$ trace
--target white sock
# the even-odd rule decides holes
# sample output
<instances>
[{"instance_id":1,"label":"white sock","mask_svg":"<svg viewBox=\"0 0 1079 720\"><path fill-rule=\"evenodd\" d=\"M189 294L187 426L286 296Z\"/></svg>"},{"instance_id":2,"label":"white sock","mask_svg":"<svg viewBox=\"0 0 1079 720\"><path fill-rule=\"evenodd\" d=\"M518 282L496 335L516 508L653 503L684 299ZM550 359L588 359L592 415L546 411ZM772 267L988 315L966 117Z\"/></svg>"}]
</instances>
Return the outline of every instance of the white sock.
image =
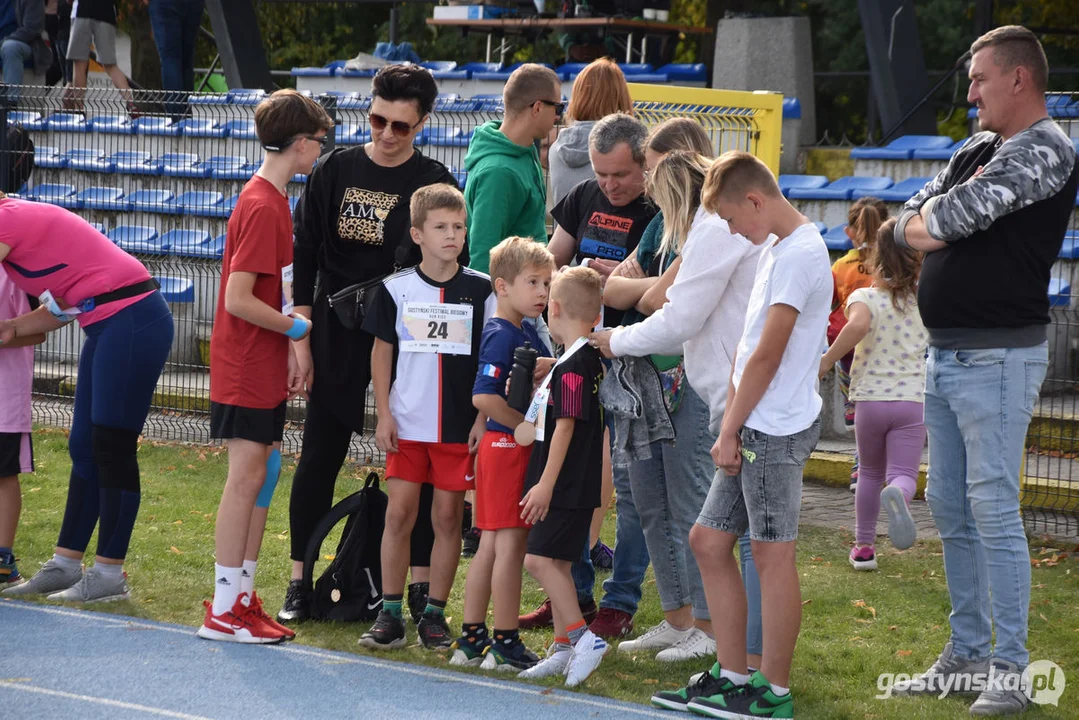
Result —
<instances>
[{"instance_id":1,"label":"white sock","mask_svg":"<svg viewBox=\"0 0 1079 720\"><path fill-rule=\"evenodd\" d=\"M249 596L254 590L254 582L257 566L257 561L249 560L243 560L241 579L241 593L247 593Z\"/></svg>"},{"instance_id":2,"label":"white sock","mask_svg":"<svg viewBox=\"0 0 1079 720\"><path fill-rule=\"evenodd\" d=\"M771 690L774 694L778 696L785 695L789 693L789 687L783 687L779 686L770 683Z\"/></svg>"},{"instance_id":3,"label":"white sock","mask_svg":"<svg viewBox=\"0 0 1079 720\"><path fill-rule=\"evenodd\" d=\"M122 577L123 569L122 564L110 564L97 562L93 567L97 573L110 579L117 580Z\"/></svg>"},{"instance_id":4,"label":"white sock","mask_svg":"<svg viewBox=\"0 0 1079 720\"><path fill-rule=\"evenodd\" d=\"M750 675L735 673L725 668L721 668L721 672L720 677L730 680L734 685L739 686L747 684L749 681Z\"/></svg>"},{"instance_id":5,"label":"white sock","mask_svg":"<svg viewBox=\"0 0 1079 720\"><path fill-rule=\"evenodd\" d=\"M71 558L54 553L53 558L54 564L67 571L76 571L81 569L82 564L80 559Z\"/></svg>"},{"instance_id":6,"label":"white sock","mask_svg":"<svg viewBox=\"0 0 1079 720\"><path fill-rule=\"evenodd\" d=\"M224 567L215 563L215 574L214 591L212 612L216 615L220 615L231 610L235 604L241 592L241 578L242 568L238 567L234 568Z\"/></svg>"}]
</instances>

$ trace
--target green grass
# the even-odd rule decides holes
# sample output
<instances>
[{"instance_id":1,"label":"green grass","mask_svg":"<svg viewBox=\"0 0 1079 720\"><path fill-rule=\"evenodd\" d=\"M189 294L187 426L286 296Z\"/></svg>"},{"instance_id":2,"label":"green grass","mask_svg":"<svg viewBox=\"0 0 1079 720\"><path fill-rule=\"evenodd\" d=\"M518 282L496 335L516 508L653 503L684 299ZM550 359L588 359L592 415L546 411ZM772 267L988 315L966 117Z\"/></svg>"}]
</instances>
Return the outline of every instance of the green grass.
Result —
<instances>
[{"instance_id":1,"label":"green grass","mask_svg":"<svg viewBox=\"0 0 1079 720\"><path fill-rule=\"evenodd\" d=\"M799 718L965 718L967 699L875 699L878 673L919 671L929 665L947 640L949 604L938 541L923 541L902 554L884 546L879 547L879 572L855 574L845 561L852 535L845 529L804 528L798 545L804 617L792 678ZM139 449L144 497L127 564L133 591L132 600L100 606L94 609L197 627L203 616L202 600L209 597L212 573L214 516L226 472L226 453L215 447L178 446L144 442ZM1030 620L1030 658L1054 660L1070 677L1062 708L1038 707L1030 716L1053 718L1076 717L1070 700L1079 690L1079 625L1075 611L1079 597L1079 555L1035 546ZM38 474L23 477L24 508L16 546L24 573L31 574L51 553L63 512L69 469L64 432L40 429L34 435ZM661 664L648 655L628 656L614 651L582 689L587 692L645 704L656 689L679 687L706 663ZM286 458L282 478L271 512L260 563L257 585L271 613L280 607L290 566L287 509L295 458ZM366 655L356 642L364 627L309 623L301 626L296 643ZM641 631L663 618L650 570L636 624ZM392 658L432 666L447 667L445 658L413 645ZM461 614L465 561L447 609L451 624ZM359 471L345 469L338 483L338 498L359 488ZM523 607L529 609L542 600L541 590L525 575ZM539 651L551 640L548 632L524 632L526 644ZM605 541L613 543L614 521L611 515L604 527Z\"/></svg>"}]
</instances>

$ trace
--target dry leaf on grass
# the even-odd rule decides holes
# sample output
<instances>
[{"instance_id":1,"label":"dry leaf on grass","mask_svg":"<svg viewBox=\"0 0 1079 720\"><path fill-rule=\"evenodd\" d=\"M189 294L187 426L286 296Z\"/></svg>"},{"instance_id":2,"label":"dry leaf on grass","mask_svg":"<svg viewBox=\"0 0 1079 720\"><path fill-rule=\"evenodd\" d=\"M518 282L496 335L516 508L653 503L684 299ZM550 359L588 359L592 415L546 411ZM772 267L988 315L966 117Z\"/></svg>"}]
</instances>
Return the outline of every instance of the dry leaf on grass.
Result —
<instances>
[{"instance_id":1,"label":"dry leaf on grass","mask_svg":"<svg viewBox=\"0 0 1079 720\"><path fill-rule=\"evenodd\" d=\"M812 603L812 599L807 599L802 601L802 605L805 606L806 606Z\"/></svg>"},{"instance_id":2,"label":"dry leaf on grass","mask_svg":"<svg viewBox=\"0 0 1079 720\"><path fill-rule=\"evenodd\" d=\"M896 652L896 656L901 657L906 657L912 655L913 651L911 650L899 650Z\"/></svg>"},{"instance_id":3,"label":"dry leaf on grass","mask_svg":"<svg viewBox=\"0 0 1079 720\"><path fill-rule=\"evenodd\" d=\"M654 685L659 683L658 679L652 678L646 678L641 681L642 684L647 685Z\"/></svg>"},{"instance_id":4,"label":"dry leaf on grass","mask_svg":"<svg viewBox=\"0 0 1079 720\"><path fill-rule=\"evenodd\" d=\"M859 599L852 601L852 605L859 608L863 608L869 612L875 620L876 614L875 608L866 604L864 600Z\"/></svg>"},{"instance_id":5,"label":"dry leaf on grass","mask_svg":"<svg viewBox=\"0 0 1079 720\"><path fill-rule=\"evenodd\" d=\"M176 554L184 554L183 551L179 550L176 546L170 546L170 551Z\"/></svg>"}]
</instances>

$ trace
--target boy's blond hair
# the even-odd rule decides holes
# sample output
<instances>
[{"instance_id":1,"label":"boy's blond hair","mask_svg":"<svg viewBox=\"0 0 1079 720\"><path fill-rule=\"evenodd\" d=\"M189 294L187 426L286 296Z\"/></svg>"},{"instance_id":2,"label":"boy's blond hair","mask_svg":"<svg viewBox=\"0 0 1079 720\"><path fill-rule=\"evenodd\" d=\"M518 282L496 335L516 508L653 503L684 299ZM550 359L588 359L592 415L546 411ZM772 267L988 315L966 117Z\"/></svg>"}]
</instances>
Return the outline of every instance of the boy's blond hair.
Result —
<instances>
[{"instance_id":1,"label":"boy's blond hair","mask_svg":"<svg viewBox=\"0 0 1079 720\"><path fill-rule=\"evenodd\" d=\"M712 165L707 174L701 196L701 204L707 212L717 213L720 200L742 200L747 193L755 191L773 198L783 198L775 177L767 166L760 160L748 152L740 151L730 151L721 155Z\"/></svg>"},{"instance_id":2,"label":"boy's blond hair","mask_svg":"<svg viewBox=\"0 0 1079 720\"><path fill-rule=\"evenodd\" d=\"M550 301L559 303L563 313L572 319L584 322L592 322L599 314L602 306L603 286L601 275L591 268L578 266L562 271L551 284Z\"/></svg>"},{"instance_id":3,"label":"boy's blond hair","mask_svg":"<svg viewBox=\"0 0 1079 720\"><path fill-rule=\"evenodd\" d=\"M410 203L410 216L412 228L422 229L429 213L435 210L447 210L455 212L466 213L466 207L464 197L458 188L447 183L437 183L419 189L413 193Z\"/></svg>"},{"instance_id":4,"label":"boy's blond hair","mask_svg":"<svg viewBox=\"0 0 1079 720\"><path fill-rule=\"evenodd\" d=\"M554 257L546 247L530 238L512 236L503 240L490 251L489 273L492 283L497 279L501 279L510 284L525 270L531 268L548 268L553 270L555 264Z\"/></svg>"}]
</instances>

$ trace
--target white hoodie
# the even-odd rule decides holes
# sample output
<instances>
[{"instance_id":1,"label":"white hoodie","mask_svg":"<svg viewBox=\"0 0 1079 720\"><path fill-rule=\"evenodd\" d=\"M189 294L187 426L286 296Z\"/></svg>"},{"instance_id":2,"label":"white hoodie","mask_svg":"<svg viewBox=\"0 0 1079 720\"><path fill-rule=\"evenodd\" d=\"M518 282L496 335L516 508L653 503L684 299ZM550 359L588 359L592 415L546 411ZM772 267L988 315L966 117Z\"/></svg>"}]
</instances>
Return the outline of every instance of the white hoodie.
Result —
<instances>
[{"instance_id":1,"label":"white hoodie","mask_svg":"<svg viewBox=\"0 0 1079 720\"><path fill-rule=\"evenodd\" d=\"M712 425L716 430L726 402L732 362L744 328L746 312L762 247L756 246L742 236L732 234L725 220L699 208L681 254L682 262L662 308L640 323L615 329L611 338L611 348L615 356L684 353L687 379L694 389L709 405Z\"/></svg>"}]
</instances>

